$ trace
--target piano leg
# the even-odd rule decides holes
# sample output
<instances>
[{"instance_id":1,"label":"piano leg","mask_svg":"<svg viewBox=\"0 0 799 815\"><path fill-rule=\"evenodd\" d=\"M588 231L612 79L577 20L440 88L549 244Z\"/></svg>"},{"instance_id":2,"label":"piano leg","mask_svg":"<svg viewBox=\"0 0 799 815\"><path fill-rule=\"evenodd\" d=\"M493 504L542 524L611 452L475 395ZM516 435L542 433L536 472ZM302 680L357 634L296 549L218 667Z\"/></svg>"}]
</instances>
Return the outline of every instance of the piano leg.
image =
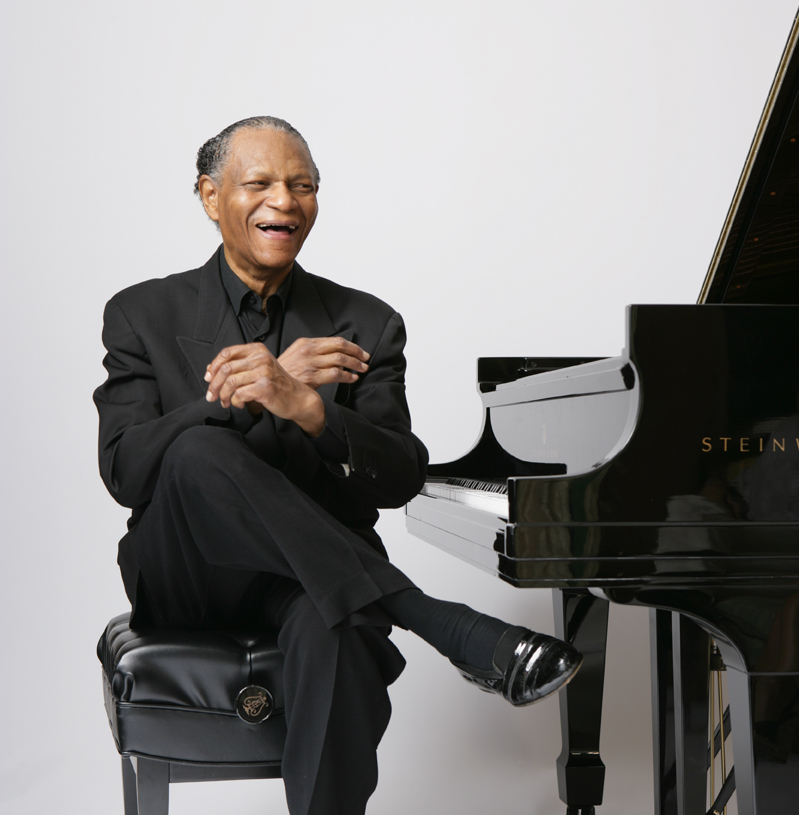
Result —
<instances>
[{"instance_id":1,"label":"piano leg","mask_svg":"<svg viewBox=\"0 0 799 815\"><path fill-rule=\"evenodd\" d=\"M602 804L605 768L599 753L599 747L609 603L582 590L554 589L553 594L555 630L557 636L574 644L584 655L583 665L576 676L559 695L563 750L557 761L559 796L567 805L567 815L593 815L595 806Z\"/></svg>"},{"instance_id":2,"label":"piano leg","mask_svg":"<svg viewBox=\"0 0 799 815\"><path fill-rule=\"evenodd\" d=\"M751 674L727 667L727 680L730 697L736 790L739 815L792 815L799 810L799 673Z\"/></svg>"},{"instance_id":3,"label":"piano leg","mask_svg":"<svg viewBox=\"0 0 799 815\"><path fill-rule=\"evenodd\" d=\"M678 815L694 815L707 809L708 703L708 683L710 660L710 637L701 627L683 615L673 612L671 616L672 628L674 711L674 751L676 767L676 810L666 810L667 814L675 811Z\"/></svg>"},{"instance_id":4,"label":"piano leg","mask_svg":"<svg viewBox=\"0 0 799 815\"><path fill-rule=\"evenodd\" d=\"M629 592L608 591L614 601L682 611L673 621L675 739L678 813L692 815L706 811L704 797L707 784L707 736L706 732L708 655L707 640L686 615L706 624L720 650L726 668L733 750L733 772L739 815L794 815L799 809L799 591L794 585L760 587L709 587L676 591L645 587Z\"/></svg>"},{"instance_id":5,"label":"piano leg","mask_svg":"<svg viewBox=\"0 0 799 815\"><path fill-rule=\"evenodd\" d=\"M677 785L675 749L674 689L672 612L650 608L650 636L654 775L655 815L677 815Z\"/></svg>"},{"instance_id":6,"label":"piano leg","mask_svg":"<svg viewBox=\"0 0 799 815\"><path fill-rule=\"evenodd\" d=\"M651 608L650 615L655 815L690 815L706 811L708 735L708 679L710 644L709 634L689 619L675 612Z\"/></svg>"}]
</instances>

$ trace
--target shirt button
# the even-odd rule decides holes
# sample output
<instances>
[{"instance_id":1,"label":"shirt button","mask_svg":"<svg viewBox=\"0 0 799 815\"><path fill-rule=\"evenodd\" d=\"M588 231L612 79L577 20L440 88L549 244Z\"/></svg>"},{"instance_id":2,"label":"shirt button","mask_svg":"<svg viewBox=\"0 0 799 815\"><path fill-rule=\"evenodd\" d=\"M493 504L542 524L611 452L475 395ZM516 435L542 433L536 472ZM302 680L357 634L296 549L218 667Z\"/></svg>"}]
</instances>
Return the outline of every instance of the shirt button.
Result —
<instances>
[{"instance_id":1,"label":"shirt button","mask_svg":"<svg viewBox=\"0 0 799 815\"><path fill-rule=\"evenodd\" d=\"M252 293L249 297L249 301L251 304L255 304L256 300L255 296Z\"/></svg>"}]
</instances>

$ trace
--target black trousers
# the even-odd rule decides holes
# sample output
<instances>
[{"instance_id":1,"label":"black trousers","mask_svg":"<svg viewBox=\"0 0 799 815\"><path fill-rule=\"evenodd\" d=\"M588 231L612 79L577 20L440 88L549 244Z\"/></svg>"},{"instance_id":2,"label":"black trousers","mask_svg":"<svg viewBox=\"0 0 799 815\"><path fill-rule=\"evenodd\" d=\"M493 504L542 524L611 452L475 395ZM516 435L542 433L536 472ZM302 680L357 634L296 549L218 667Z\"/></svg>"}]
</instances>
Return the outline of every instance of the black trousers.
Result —
<instances>
[{"instance_id":1,"label":"black trousers","mask_svg":"<svg viewBox=\"0 0 799 815\"><path fill-rule=\"evenodd\" d=\"M127 541L134 546L139 566L136 619L161 627L212 628L257 620L280 629L278 644L285 658L284 687L288 731L282 769L291 815L361 815L377 782L376 749L391 715L386 687L400 674L405 662L386 634L390 621L374 602L414 584L363 539L346 528L267 463L258 458L235 430L203 426L187 430L170 446L164 458L153 499Z\"/></svg>"}]
</instances>

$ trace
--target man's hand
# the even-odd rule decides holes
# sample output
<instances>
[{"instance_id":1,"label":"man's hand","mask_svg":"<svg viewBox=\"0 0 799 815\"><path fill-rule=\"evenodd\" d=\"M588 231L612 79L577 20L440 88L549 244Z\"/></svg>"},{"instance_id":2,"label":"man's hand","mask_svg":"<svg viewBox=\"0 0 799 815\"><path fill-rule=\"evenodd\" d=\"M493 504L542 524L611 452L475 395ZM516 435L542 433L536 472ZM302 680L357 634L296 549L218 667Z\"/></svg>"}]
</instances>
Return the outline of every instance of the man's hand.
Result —
<instances>
[{"instance_id":1,"label":"man's hand","mask_svg":"<svg viewBox=\"0 0 799 815\"><path fill-rule=\"evenodd\" d=\"M277 358L282 368L292 376L315 390L321 385L329 383L352 383L358 380L359 374L368 371L367 361L371 356L357 345L340 337L329 337L325 338L300 338Z\"/></svg>"},{"instance_id":2,"label":"man's hand","mask_svg":"<svg viewBox=\"0 0 799 815\"><path fill-rule=\"evenodd\" d=\"M205 377L208 387L206 398L210 403L218 399L223 407L247 408L254 416L266 409L276 416L294 421L311 437L318 437L325 427L324 404L314 389L287 372L262 343L254 343L229 347L222 350L208 367Z\"/></svg>"}]
</instances>

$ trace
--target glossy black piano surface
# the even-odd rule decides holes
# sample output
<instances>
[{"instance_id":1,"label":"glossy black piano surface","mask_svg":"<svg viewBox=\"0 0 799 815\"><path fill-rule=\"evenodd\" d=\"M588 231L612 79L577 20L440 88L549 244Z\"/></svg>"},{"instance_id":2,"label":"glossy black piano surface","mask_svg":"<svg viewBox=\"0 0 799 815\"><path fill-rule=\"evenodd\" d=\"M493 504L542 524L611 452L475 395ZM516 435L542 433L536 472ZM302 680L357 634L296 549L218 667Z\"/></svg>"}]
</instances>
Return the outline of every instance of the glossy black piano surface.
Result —
<instances>
[{"instance_id":1,"label":"glossy black piano surface","mask_svg":"<svg viewBox=\"0 0 799 815\"><path fill-rule=\"evenodd\" d=\"M406 509L409 530L518 586L541 586L621 588L629 584L678 585L758 584L767 575L772 585L791 585L799 579L799 548L796 544L799 493L793 491L799 478L799 306L630 306L628 312L629 346L616 365L618 390L573 394L575 374L598 363L564 368L562 381L550 379L537 390L537 374L481 395L487 406L483 434L475 451L455 463L430 466L428 486ZM479 486L460 501L435 496L464 490L457 483L468 476ZM497 461L504 470L506 489L482 497L480 487L498 483ZM600 405L604 398L618 411L614 428ZM585 445L593 445L591 457L579 456ZM595 391L597 384L577 389ZM598 386L615 386L608 379Z\"/></svg>"},{"instance_id":2,"label":"glossy black piano surface","mask_svg":"<svg viewBox=\"0 0 799 815\"><path fill-rule=\"evenodd\" d=\"M474 448L458 461L430 466L426 488L405 508L410 532L520 588L555 587L556 630L585 651L585 666L561 696L564 749L558 763L559 787L571 815L591 812L601 802L604 768L598 750L608 600L651 608L656 815L692 815L706 811L709 633L717 643L727 669L735 758L734 780L725 785L725 795L736 786L739 815L780 815L799 811L799 103L799 20L797 16L696 306L635 305L627 308L627 346L617 359L562 359L526 357L478 360L478 387L484 410L483 432Z\"/></svg>"}]
</instances>

